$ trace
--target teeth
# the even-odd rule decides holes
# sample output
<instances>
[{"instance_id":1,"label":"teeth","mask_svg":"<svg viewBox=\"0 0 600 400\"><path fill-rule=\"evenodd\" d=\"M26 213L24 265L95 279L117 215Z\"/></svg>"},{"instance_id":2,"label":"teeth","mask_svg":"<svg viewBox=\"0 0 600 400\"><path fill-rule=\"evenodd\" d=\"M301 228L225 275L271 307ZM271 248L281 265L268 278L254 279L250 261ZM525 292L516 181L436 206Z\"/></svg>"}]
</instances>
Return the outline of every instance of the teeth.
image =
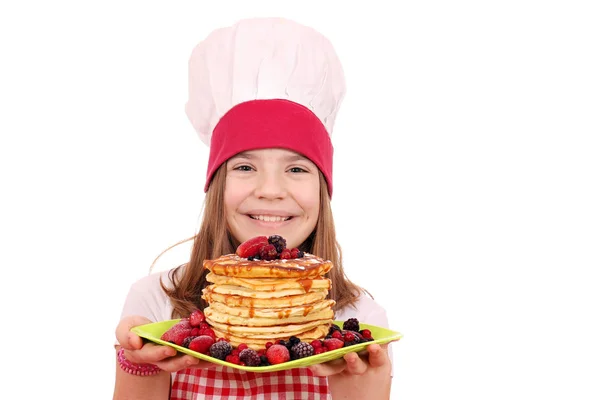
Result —
<instances>
[{"instance_id":1,"label":"teeth","mask_svg":"<svg viewBox=\"0 0 600 400\"><path fill-rule=\"evenodd\" d=\"M258 220L269 222L278 222L285 221L291 218L291 217L270 216L258 215L251 215L251 218Z\"/></svg>"}]
</instances>

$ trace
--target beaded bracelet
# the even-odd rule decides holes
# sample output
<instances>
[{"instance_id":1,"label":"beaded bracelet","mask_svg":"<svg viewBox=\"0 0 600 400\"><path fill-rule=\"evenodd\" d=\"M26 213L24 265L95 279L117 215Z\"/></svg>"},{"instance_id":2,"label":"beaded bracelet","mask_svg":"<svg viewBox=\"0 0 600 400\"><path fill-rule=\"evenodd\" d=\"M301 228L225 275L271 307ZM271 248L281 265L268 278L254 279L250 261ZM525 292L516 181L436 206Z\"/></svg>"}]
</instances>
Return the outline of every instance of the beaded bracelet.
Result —
<instances>
[{"instance_id":1,"label":"beaded bracelet","mask_svg":"<svg viewBox=\"0 0 600 400\"><path fill-rule=\"evenodd\" d=\"M133 363L126 359L124 355L125 349L121 348L118 352L117 356L118 362L122 370L130 374L141 376L148 376L155 375L163 371L155 365L151 364L139 364Z\"/></svg>"}]
</instances>

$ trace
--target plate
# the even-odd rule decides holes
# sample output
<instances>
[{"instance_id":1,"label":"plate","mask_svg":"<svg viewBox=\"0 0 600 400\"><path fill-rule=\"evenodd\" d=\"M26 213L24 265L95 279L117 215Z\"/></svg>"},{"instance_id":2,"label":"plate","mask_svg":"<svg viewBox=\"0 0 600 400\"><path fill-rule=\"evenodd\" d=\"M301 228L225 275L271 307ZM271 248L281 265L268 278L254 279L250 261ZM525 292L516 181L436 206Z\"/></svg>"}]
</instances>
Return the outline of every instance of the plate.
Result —
<instances>
[{"instance_id":1,"label":"plate","mask_svg":"<svg viewBox=\"0 0 600 400\"><path fill-rule=\"evenodd\" d=\"M399 340L404 336L401 333L380 327L363 323L360 323L360 329L370 329L374 341L365 342L307 357L269 366L251 367L253 366L242 366L234 364L203 354L191 350L160 339L163 333L181 320L179 319L165 321L138 326L130 330L141 337L156 343L172 347L183 353L193 356L200 359L224 366L251 372L271 372L308 366L338 359L351 352L358 352L365 351L367 346L373 343L384 344ZM343 321L333 321L338 327L343 327Z\"/></svg>"}]
</instances>

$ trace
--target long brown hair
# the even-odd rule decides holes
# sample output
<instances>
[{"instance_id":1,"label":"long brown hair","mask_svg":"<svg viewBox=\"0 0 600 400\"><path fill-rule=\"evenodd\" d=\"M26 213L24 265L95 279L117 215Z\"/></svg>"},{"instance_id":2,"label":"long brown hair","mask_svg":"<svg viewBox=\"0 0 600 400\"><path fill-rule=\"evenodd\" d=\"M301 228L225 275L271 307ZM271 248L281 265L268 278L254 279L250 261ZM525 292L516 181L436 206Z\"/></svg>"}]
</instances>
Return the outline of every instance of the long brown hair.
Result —
<instances>
[{"instance_id":1,"label":"long brown hair","mask_svg":"<svg viewBox=\"0 0 600 400\"><path fill-rule=\"evenodd\" d=\"M206 279L208 272L203 266L203 261L207 259L213 259L225 254L234 253L239 243L230 233L227 228L224 203L224 197L226 174L226 162L216 172L206 194L203 217L199 232L194 237L179 243L194 239L194 241L189 262L176 268L169 273L169 278L172 284L172 288L167 288L161 280L161 286L170 299L173 306L172 318L178 318L189 315L194 309L203 309L209 305L201 297L203 289L210 284ZM337 301L334 310L338 310L349 305L354 307L361 292L366 291L349 280L344 272L342 264L342 251L336 239L334 223L326 181L320 172L320 211L315 229L299 248L304 251L315 255L332 262L333 266L326 276L333 282L328 297Z\"/></svg>"}]
</instances>

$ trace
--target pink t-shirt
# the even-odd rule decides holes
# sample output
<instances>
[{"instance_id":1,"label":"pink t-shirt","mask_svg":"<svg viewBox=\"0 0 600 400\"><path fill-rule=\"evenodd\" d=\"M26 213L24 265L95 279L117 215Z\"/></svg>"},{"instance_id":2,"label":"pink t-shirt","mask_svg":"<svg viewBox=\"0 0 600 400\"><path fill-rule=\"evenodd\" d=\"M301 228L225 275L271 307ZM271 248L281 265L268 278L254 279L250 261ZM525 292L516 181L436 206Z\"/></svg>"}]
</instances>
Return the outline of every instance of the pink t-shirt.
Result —
<instances>
[{"instance_id":1,"label":"pink t-shirt","mask_svg":"<svg viewBox=\"0 0 600 400\"><path fill-rule=\"evenodd\" d=\"M209 399L275 399L284 398L313 399L330 399L330 395L326 389L326 378L314 377L306 367L274 373L251 373L220 366L210 369L188 369L172 374L172 399L192 399L196 398ZM161 279L167 288L172 286L168 275L170 271L162 271L143 277L132 285L126 298L121 317L135 315L145 317L154 322L173 319L171 315L173 308L169 298L160 286ZM345 320L349 318L357 318L360 322L388 328L388 320L385 310L369 296L363 293L356 304L356 309L349 306L337 311L335 316L335 320ZM388 346L389 357L392 362L392 376L393 369L392 346Z\"/></svg>"}]
</instances>

